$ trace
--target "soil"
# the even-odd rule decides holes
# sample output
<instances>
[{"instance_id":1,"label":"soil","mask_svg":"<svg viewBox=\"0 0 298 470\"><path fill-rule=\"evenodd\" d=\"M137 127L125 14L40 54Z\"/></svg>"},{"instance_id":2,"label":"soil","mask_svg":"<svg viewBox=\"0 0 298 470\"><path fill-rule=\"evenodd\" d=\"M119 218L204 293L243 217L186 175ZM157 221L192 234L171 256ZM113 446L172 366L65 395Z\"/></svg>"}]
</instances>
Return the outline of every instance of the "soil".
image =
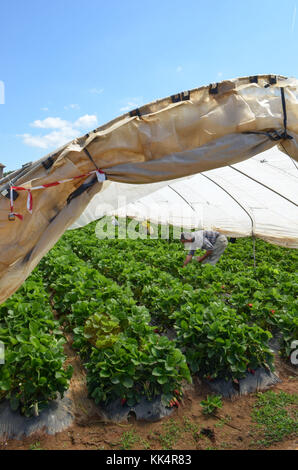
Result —
<instances>
[{"instance_id":1,"label":"soil","mask_svg":"<svg viewBox=\"0 0 298 470\"><path fill-rule=\"evenodd\" d=\"M223 406L218 413L218 417L203 415L200 403L211 391L196 378L192 385L186 387L180 407L175 409L171 416L157 422L152 423L135 421L131 416L127 422L121 423L104 422L99 409L88 396L86 385L86 374L83 366L78 356L71 347L71 335L66 334L68 342L65 346L65 351L68 357L67 364L72 364L74 372L70 385L70 397L73 401L75 419L73 425L64 431L52 436L41 431L21 440L0 440L0 450L31 450L35 449L50 450L106 450L129 449L145 449L156 450L160 449L195 450L220 449L235 450L262 449L262 447L252 443L254 436L252 429L253 424L251 414L256 398L256 393L234 399L223 399ZM271 388L274 392L283 391L289 393L296 393L298 376L297 369L284 363L277 357L275 362L276 372L282 382ZM293 436L266 449L298 450L298 439ZM225 423L221 422L221 418L226 418Z\"/></svg>"}]
</instances>

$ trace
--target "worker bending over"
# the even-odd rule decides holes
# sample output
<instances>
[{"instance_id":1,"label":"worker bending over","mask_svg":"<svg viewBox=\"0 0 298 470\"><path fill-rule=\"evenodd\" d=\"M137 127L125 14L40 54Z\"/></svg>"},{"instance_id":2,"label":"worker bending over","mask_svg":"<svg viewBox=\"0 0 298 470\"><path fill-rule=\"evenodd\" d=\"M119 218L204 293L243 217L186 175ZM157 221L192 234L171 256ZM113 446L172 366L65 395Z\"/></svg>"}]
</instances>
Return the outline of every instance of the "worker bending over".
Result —
<instances>
[{"instance_id":1,"label":"worker bending over","mask_svg":"<svg viewBox=\"0 0 298 470\"><path fill-rule=\"evenodd\" d=\"M202 256L196 258L198 262L204 264L208 264L215 265L225 250L228 244L228 241L225 235L223 235L216 231L211 231L199 230L201 231L189 232L182 232L180 240L184 245L185 249L189 250L188 254L184 262L183 267L185 267L192 259L194 255L196 250L201 249L206 250L206 253Z\"/></svg>"}]
</instances>

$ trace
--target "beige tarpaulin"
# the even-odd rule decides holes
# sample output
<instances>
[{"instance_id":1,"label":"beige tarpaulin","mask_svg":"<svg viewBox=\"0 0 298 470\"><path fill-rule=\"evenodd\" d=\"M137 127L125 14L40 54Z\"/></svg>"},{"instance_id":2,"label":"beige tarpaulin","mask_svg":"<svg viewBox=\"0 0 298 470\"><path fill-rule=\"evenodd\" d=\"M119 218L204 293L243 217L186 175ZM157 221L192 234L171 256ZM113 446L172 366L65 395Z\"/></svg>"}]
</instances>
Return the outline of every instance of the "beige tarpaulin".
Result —
<instances>
[{"instance_id":1,"label":"beige tarpaulin","mask_svg":"<svg viewBox=\"0 0 298 470\"><path fill-rule=\"evenodd\" d=\"M178 178L237 163L279 144L279 148L298 161L298 106L298 80L281 77L260 76L233 80L183 93L152 103L119 118L70 143L44 159L10 176L14 185L30 188L74 177L92 171L96 166L104 171L108 180L134 184L150 183ZM23 215L24 220L8 221L9 201L5 192L8 186L7 180L1 180L0 219L1 241L0 276L0 302L4 301L19 287L39 261L57 241L68 227L78 218L93 197L104 186L93 175L49 188L33 191L33 214L27 212L27 191L17 191L18 196L14 203L14 211Z\"/></svg>"}]
</instances>

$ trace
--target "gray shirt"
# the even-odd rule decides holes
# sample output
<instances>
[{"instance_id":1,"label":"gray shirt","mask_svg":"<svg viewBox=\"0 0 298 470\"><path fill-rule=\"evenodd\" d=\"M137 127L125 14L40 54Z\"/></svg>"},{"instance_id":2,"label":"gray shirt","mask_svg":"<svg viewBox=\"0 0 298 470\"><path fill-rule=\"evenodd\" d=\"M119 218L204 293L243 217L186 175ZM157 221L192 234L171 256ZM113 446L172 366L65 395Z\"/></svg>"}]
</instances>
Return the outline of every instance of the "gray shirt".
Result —
<instances>
[{"instance_id":1,"label":"gray shirt","mask_svg":"<svg viewBox=\"0 0 298 470\"><path fill-rule=\"evenodd\" d=\"M203 231L203 243L201 248L205 250L213 250L215 242L220 233L216 231ZM190 250L188 254L190 255L194 255L195 254L195 250Z\"/></svg>"}]
</instances>

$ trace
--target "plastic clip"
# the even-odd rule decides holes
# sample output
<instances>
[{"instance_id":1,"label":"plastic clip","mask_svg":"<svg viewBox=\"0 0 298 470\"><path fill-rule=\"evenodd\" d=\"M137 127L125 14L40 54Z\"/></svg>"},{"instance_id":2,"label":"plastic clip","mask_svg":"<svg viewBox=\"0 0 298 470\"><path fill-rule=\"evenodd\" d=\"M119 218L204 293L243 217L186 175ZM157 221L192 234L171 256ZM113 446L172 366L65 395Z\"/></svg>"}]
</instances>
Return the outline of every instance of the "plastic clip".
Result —
<instances>
[{"instance_id":1,"label":"plastic clip","mask_svg":"<svg viewBox=\"0 0 298 470\"><path fill-rule=\"evenodd\" d=\"M189 100L190 98L190 91L183 91L181 94L181 100L184 101Z\"/></svg>"},{"instance_id":2,"label":"plastic clip","mask_svg":"<svg viewBox=\"0 0 298 470\"><path fill-rule=\"evenodd\" d=\"M141 117L141 114L139 108L135 109L131 111L130 111L129 115L131 116L129 117L137 117L135 116Z\"/></svg>"},{"instance_id":3,"label":"plastic clip","mask_svg":"<svg viewBox=\"0 0 298 470\"><path fill-rule=\"evenodd\" d=\"M270 75L269 77L269 81L270 85L276 84L277 82L277 77L275 76Z\"/></svg>"},{"instance_id":4,"label":"plastic clip","mask_svg":"<svg viewBox=\"0 0 298 470\"><path fill-rule=\"evenodd\" d=\"M175 103L181 101L180 93L176 94L171 96L172 103Z\"/></svg>"},{"instance_id":5,"label":"plastic clip","mask_svg":"<svg viewBox=\"0 0 298 470\"><path fill-rule=\"evenodd\" d=\"M10 190L4 190L1 194L5 197L9 199L11 198ZM14 202L19 196L19 193L15 190L12 190L12 196Z\"/></svg>"},{"instance_id":6,"label":"plastic clip","mask_svg":"<svg viewBox=\"0 0 298 470\"><path fill-rule=\"evenodd\" d=\"M42 162L43 167L47 170L48 169L53 165L54 161L55 160L51 157L48 158L48 159Z\"/></svg>"},{"instance_id":7,"label":"plastic clip","mask_svg":"<svg viewBox=\"0 0 298 470\"><path fill-rule=\"evenodd\" d=\"M218 94L218 83L214 84L210 84L209 89L209 93L212 94Z\"/></svg>"}]
</instances>

